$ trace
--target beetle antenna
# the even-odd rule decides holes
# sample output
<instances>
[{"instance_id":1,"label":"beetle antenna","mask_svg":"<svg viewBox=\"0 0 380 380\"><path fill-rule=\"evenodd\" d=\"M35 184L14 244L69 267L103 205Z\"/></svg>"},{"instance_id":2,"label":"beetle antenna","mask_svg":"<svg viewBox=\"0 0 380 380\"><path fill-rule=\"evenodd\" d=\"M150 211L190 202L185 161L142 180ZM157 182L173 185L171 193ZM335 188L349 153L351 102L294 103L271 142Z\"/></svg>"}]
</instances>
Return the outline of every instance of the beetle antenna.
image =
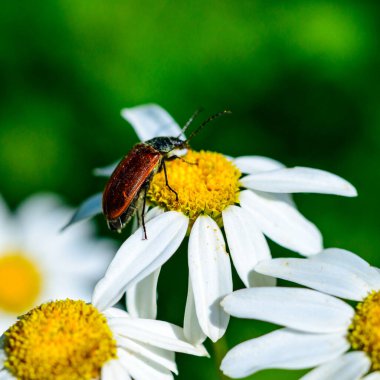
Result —
<instances>
[{"instance_id":1,"label":"beetle antenna","mask_svg":"<svg viewBox=\"0 0 380 380\"><path fill-rule=\"evenodd\" d=\"M200 130L210 122L226 114L231 114L232 112L228 110L223 110L225 111L222 111L213 115L212 115L207 119L195 130L191 133L189 137L186 141L186 143L190 141L192 138L198 134Z\"/></svg>"},{"instance_id":2,"label":"beetle antenna","mask_svg":"<svg viewBox=\"0 0 380 380\"><path fill-rule=\"evenodd\" d=\"M201 107L197 109L190 118L182 129L181 132L181 134L177 137L180 138L182 134L184 137L184 134L187 129L192 123L197 116L203 111L203 108Z\"/></svg>"}]
</instances>

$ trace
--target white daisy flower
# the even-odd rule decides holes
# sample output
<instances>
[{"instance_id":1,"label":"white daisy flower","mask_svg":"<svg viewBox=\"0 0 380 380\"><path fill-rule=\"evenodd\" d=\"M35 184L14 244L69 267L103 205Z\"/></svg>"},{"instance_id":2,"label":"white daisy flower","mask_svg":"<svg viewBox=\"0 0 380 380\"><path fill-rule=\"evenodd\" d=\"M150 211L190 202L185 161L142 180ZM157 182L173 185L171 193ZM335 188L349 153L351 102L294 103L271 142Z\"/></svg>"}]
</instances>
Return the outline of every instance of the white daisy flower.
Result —
<instances>
[{"instance_id":1,"label":"white daisy flower","mask_svg":"<svg viewBox=\"0 0 380 380\"><path fill-rule=\"evenodd\" d=\"M0 380L14 379L29 380L33 379L102 380L125 380L129 379L140 380L154 379L163 380L174 379L172 372L178 375L174 352L180 352L198 356L209 356L203 345L192 345L184 339L183 329L170 323L156 320L132 318L127 312L112 307L101 313L94 305L88 304L83 301L66 299L61 301L54 301L38 306L19 318L17 322L6 331L1 340L0 357Z\"/></svg>"},{"instance_id":2,"label":"white daisy flower","mask_svg":"<svg viewBox=\"0 0 380 380\"><path fill-rule=\"evenodd\" d=\"M94 239L92 225L79 225L64 234L60 234L60 229L73 210L63 206L57 197L47 194L42 194L31 197L22 203L14 214L10 213L4 201L0 198L0 333L4 332L17 318L17 316L27 311L32 307L52 299L67 296L90 301L93 287L103 274L111 259L111 255L115 250L114 244L108 240Z\"/></svg>"},{"instance_id":3,"label":"white daisy flower","mask_svg":"<svg viewBox=\"0 0 380 380\"><path fill-rule=\"evenodd\" d=\"M347 196L356 196L356 189L345 180L328 172L309 168L285 168L283 164L265 157L253 156L231 159L217 153L188 151L185 160L177 159L166 163L169 184L178 194L178 202L174 193L166 186L163 172L157 174L152 181L148 193L148 199L151 209L148 213L146 227L148 239L143 241L142 229L137 230L120 248L105 276L97 285L93 300L104 299L100 309L109 307L122 297L123 293L128 290L127 298L134 297L135 292L151 293L150 299L155 301L155 287L159 269L176 251L187 234L189 234L188 260L189 266L189 286L184 325L186 335L191 342L199 342L207 336L216 342L224 333L230 317L220 308L219 299L233 290L230 259L221 229L224 228L230 255L240 278L247 287L254 286L273 285L275 279L256 274L253 270L258 261L270 258L270 252L264 235L281 245L304 255L316 254L323 248L320 231L297 210L289 194L300 192L326 193ZM159 136L181 136L181 129L166 111L156 105L145 105L121 111L122 116L129 121L142 141ZM73 219L78 220L101 212L101 194L97 194L83 204ZM144 316L155 317L154 301L141 311ZM116 165L112 165L106 168L97 170L97 174L110 175ZM140 283L147 275L152 275Z\"/></svg>"},{"instance_id":4,"label":"white daisy flower","mask_svg":"<svg viewBox=\"0 0 380 380\"><path fill-rule=\"evenodd\" d=\"M295 258L281 258L261 262L256 266L259 273L295 282L314 289L278 287L255 288L239 290L226 297L222 302L225 311L236 317L255 319L278 324L285 327L262 336L242 343L230 350L222 361L221 369L227 375L233 378L241 378L261 370L270 368L293 369L316 368L304 376L303 380L315 380L338 379L342 380L371 379L380 379L380 273L378 268L371 267L368 263L353 253L341 249L331 248L307 259ZM357 302L355 308L334 296Z\"/></svg>"}]
</instances>

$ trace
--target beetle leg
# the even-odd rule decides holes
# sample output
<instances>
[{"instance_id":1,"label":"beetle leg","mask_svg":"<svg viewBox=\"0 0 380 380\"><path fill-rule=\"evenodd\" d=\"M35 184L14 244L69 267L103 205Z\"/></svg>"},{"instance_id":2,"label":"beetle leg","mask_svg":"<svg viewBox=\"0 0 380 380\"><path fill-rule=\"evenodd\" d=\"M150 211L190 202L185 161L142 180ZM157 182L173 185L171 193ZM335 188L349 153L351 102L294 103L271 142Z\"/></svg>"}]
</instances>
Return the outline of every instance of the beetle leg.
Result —
<instances>
[{"instance_id":1,"label":"beetle leg","mask_svg":"<svg viewBox=\"0 0 380 380\"><path fill-rule=\"evenodd\" d=\"M143 204L141 216L142 223L144 234L144 240L147 240L147 235L145 223L145 211L146 203L147 191L147 187L145 187L144 191Z\"/></svg>"},{"instance_id":2,"label":"beetle leg","mask_svg":"<svg viewBox=\"0 0 380 380\"><path fill-rule=\"evenodd\" d=\"M164 159L167 161L171 161L175 159L179 159L186 163L190 165L196 165L199 163L195 162L190 162L186 160L180 156L172 155L174 156L169 156L171 157Z\"/></svg>"},{"instance_id":3,"label":"beetle leg","mask_svg":"<svg viewBox=\"0 0 380 380\"><path fill-rule=\"evenodd\" d=\"M166 167L165 162L165 160L162 161L162 166L164 170L165 179L166 185L169 189L171 191L175 194L176 198L176 201L178 201L178 194L169 184L168 180Z\"/></svg>"}]
</instances>

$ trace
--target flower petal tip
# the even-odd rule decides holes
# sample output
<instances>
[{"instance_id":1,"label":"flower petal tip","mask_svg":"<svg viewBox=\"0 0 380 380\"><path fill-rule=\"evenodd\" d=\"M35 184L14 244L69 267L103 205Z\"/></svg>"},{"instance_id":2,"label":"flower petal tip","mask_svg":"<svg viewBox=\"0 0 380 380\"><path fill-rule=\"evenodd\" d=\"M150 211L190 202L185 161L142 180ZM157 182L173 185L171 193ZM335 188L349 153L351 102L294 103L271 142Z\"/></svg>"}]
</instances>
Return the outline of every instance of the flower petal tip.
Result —
<instances>
[{"instance_id":1,"label":"flower petal tip","mask_svg":"<svg viewBox=\"0 0 380 380\"><path fill-rule=\"evenodd\" d=\"M201 344L197 346L198 351L200 354L200 356L204 356L205 357L210 358L210 355L205 347Z\"/></svg>"},{"instance_id":2,"label":"flower petal tip","mask_svg":"<svg viewBox=\"0 0 380 380\"><path fill-rule=\"evenodd\" d=\"M227 354L223 359L220 366L220 371L226 376L230 378L237 378L231 370L230 366L228 352Z\"/></svg>"},{"instance_id":3,"label":"flower petal tip","mask_svg":"<svg viewBox=\"0 0 380 380\"><path fill-rule=\"evenodd\" d=\"M357 197L358 195L358 193L355 187L352 185L348 183L347 188L346 196L349 197Z\"/></svg>"}]
</instances>

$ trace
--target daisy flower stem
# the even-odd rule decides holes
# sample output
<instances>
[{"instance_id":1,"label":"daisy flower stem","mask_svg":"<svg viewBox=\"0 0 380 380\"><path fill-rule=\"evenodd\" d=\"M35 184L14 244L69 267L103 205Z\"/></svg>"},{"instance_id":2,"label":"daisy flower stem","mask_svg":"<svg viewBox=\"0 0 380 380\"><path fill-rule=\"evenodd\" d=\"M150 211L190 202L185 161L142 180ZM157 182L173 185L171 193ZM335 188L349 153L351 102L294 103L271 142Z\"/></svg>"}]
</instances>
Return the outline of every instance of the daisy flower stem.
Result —
<instances>
[{"instance_id":1,"label":"daisy flower stem","mask_svg":"<svg viewBox=\"0 0 380 380\"><path fill-rule=\"evenodd\" d=\"M215 360L214 360L216 368L217 368L218 375L220 380L228 380L229 378L223 374L220 370L220 365L223 358L226 354L228 350L228 348L226 340L223 336L222 338L218 340L219 341L213 343L214 356Z\"/></svg>"}]
</instances>

